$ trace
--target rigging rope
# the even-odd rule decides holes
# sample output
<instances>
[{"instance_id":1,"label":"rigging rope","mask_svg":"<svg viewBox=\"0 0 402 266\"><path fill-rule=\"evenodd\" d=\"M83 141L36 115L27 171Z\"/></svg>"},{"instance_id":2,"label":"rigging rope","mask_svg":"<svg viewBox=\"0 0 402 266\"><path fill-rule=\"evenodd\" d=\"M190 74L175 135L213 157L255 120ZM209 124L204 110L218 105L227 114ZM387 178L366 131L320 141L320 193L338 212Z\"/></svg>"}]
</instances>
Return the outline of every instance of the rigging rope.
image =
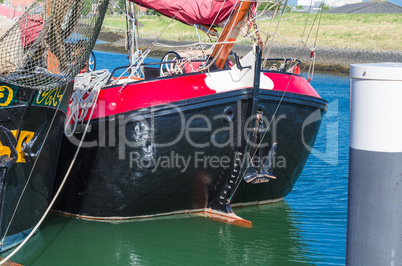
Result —
<instances>
[{"instance_id":1,"label":"rigging rope","mask_svg":"<svg viewBox=\"0 0 402 266\"><path fill-rule=\"evenodd\" d=\"M144 53L140 54L141 55L137 54L137 60L139 61L132 60L131 64L120 76L117 80L120 79L130 68L130 74L126 81L123 85L119 92L121 92L127 84L130 79L136 74L138 73L138 70L143 62L150 52L151 50L155 45L158 39L159 39L182 9L181 7L170 20L165 27L161 32L158 37L154 40ZM123 14L128 17L130 17L129 15L122 10L118 6L113 0L110 0L112 4L113 4L118 7ZM185 0L182 6L186 4L188 0Z\"/></svg>"},{"instance_id":2,"label":"rigging rope","mask_svg":"<svg viewBox=\"0 0 402 266\"><path fill-rule=\"evenodd\" d=\"M227 0L223 0L218 12L217 13L209 28L208 27L208 32L210 32L213 27L213 24L214 26L216 20L217 20L219 15ZM205 35L204 36L203 41L206 38L207 34ZM231 15L230 13L229 18Z\"/></svg>"},{"instance_id":3,"label":"rigging rope","mask_svg":"<svg viewBox=\"0 0 402 266\"><path fill-rule=\"evenodd\" d=\"M280 5L282 2L283 1L279 1L277 7L276 7L269 26L268 33L267 38L266 36L265 46L267 50L266 54L268 54L269 55L274 42L275 36L275 34L274 34L269 46L267 45L269 36L270 36L269 31L270 33L270 28L273 23L273 19L275 18L277 12L278 12ZM281 21L285 8L287 5L287 0L286 0L282 11L280 14L276 28L274 32L276 33L278 30L279 25ZM264 67L266 63L266 59L265 58L262 64L262 67ZM263 58L265 54L265 48L263 51Z\"/></svg>"},{"instance_id":4,"label":"rigging rope","mask_svg":"<svg viewBox=\"0 0 402 266\"><path fill-rule=\"evenodd\" d=\"M117 78L115 82L117 83L119 79L121 79L125 73L129 70L131 71L129 76L126 79L124 83L119 91L120 92L124 89L127 84L131 79L135 75L140 74L139 71L142 64L150 52L153 46L153 44L151 44L151 46L147 48L147 50L139 56L138 61L133 61L131 65Z\"/></svg>"}]
</instances>

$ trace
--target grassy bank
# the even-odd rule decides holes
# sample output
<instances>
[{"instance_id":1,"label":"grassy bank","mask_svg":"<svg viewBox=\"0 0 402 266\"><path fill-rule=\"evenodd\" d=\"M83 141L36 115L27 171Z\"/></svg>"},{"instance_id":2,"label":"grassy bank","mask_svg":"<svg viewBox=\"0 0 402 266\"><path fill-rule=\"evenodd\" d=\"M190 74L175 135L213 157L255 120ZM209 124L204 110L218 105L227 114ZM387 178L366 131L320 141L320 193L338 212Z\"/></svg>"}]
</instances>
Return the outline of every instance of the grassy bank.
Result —
<instances>
[{"instance_id":1,"label":"grassy bank","mask_svg":"<svg viewBox=\"0 0 402 266\"><path fill-rule=\"evenodd\" d=\"M302 39L311 47L316 40L317 46L331 48L348 49L383 50L402 51L402 14L323 14L320 23L317 40L315 38L317 31L318 19L317 14L293 13L288 13L282 17L277 31L278 35L275 38L275 43L282 44L293 44ZM157 38L162 40L185 41L194 41L198 40L197 34L193 27L172 20L166 17L152 16L143 16L139 18L140 23L145 26L140 28L141 37ZM110 17L105 17L104 26L114 30L125 30L125 19L121 17ZM263 19L258 22L261 29L268 32L269 19ZM276 17L275 22L280 21Z\"/></svg>"}]
</instances>

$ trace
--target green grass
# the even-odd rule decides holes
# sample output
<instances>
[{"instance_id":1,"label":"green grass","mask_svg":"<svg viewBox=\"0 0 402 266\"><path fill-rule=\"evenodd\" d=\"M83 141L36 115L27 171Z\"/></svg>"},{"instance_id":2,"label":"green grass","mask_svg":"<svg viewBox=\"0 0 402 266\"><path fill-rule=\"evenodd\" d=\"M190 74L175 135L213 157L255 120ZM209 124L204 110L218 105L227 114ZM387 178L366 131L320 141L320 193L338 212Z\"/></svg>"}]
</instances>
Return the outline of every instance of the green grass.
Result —
<instances>
[{"instance_id":1,"label":"green grass","mask_svg":"<svg viewBox=\"0 0 402 266\"><path fill-rule=\"evenodd\" d=\"M279 26L276 32L275 42L281 44L295 44L296 42L287 40L301 40L309 46L316 45L320 47L351 49L382 50L395 50L402 51L402 14L331 14L323 13L318 27L319 16L317 14L293 13L287 13L281 18ZM152 16L143 16L138 19L143 26L139 29L141 37L157 38L161 40L192 41L198 40L197 33L193 27L172 20L166 17ZM105 17L104 26L113 29L125 29L125 19L121 17ZM260 28L267 33L270 20L267 19L262 21L258 22ZM270 33L273 33L279 19L274 19L275 27L271 27ZM200 34L202 39L205 34ZM265 34L261 35L265 40ZM317 30L318 34L316 38Z\"/></svg>"},{"instance_id":2,"label":"green grass","mask_svg":"<svg viewBox=\"0 0 402 266\"><path fill-rule=\"evenodd\" d=\"M402 15L398 14L329 14L323 13L318 31L317 42L318 46L338 48L355 49L380 50L402 50ZM287 14L283 17L278 31L288 38L297 38L302 31L308 14ZM317 31L317 21L313 29L314 34L307 44L311 45ZM313 24L315 14L311 14L307 24L310 26Z\"/></svg>"}]
</instances>

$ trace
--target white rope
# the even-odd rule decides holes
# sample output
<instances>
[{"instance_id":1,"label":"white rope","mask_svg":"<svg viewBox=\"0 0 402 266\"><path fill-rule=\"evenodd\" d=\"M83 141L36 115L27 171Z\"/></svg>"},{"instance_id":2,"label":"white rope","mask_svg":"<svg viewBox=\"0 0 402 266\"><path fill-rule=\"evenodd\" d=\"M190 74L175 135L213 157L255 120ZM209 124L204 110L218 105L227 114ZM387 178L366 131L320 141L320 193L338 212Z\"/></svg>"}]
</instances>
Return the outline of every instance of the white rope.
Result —
<instances>
[{"instance_id":1,"label":"white rope","mask_svg":"<svg viewBox=\"0 0 402 266\"><path fill-rule=\"evenodd\" d=\"M208 30L208 32L210 32L221 11L227 0L224 0L221 5L218 12L217 13L213 21L209 27ZM207 34L205 34L203 40L206 38ZM239 4L237 3L237 1L235 5ZM233 11L232 9L231 14Z\"/></svg>"},{"instance_id":2,"label":"white rope","mask_svg":"<svg viewBox=\"0 0 402 266\"><path fill-rule=\"evenodd\" d=\"M109 71L105 69L82 74L77 77L75 81L77 85L75 90L71 98L71 102L69 108L70 112L66 120L64 131L66 136L69 137L73 136L76 129L78 123L83 122L87 115L89 110L95 105L97 96L97 92L105 85L110 75ZM67 132L67 128L71 123L73 121L73 127L70 132Z\"/></svg>"},{"instance_id":3,"label":"white rope","mask_svg":"<svg viewBox=\"0 0 402 266\"><path fill-rule=\"evenodd\" d=\"M53 198L48 207L41 218L36 225L24 240L24 241L20 243L18 247L13 250L10 254L1 261L0 260L0 265L4 264L6 262L20 250L32 236L36 231L42 223L51 209L54 203L61 191L74 164L79 152L83 142L89 126L95 108L92 108L89 118L88 118L86 126L81 139L78 147L71 163L60 185ZM99 90L92 92L95 93L94 100L95 104L96 103L98 98L99 93Z\"/></svg>"},{"instance_id":4,"label":"white rope","mask_svg":"<svg viewBox=\"0 0 402 266\"><path fill-rule=\"evenodd\" d=\"M312 78L313 79L315 64L316 56L315 49L313 49L312 53L311 51L310 63L308 73L308 82L311 82Z\"/></svg>"},{"instance_id":5,"label":"white rope","mask_svg":"<svg viewBox=\"0 0 402 266\"><path fill-rule=\"evenodd\" d=\"M269 45L267 45L269 40L270 35L269 33L271 29L271 27L274 23L274 18L275 18L281 4L282 4L283 0L279 0L281 1L278 1L278 5L275 7L274 12L271 18L271 21L269 25L268 32L266 39L264 43L263 57L264 57L266 53L267 58L270 54L272 47L273 46L276 34L278 31L279 25L281 21L283 13L285 13L283 11L281 12L275 29L274 30L272 41L270 41ZM266 57L262 63L262 67L265 67L267 61ZM287 0L284 0L285 2L283 9L285 8L287 4Z\"/></svg>"},{"instance_id":6,"label":"white rope","mask_svg":"<svg viewBox=\"0 0 402 266\"><path fill-rule=\"evenodd\" d=\"M111 0L110 1L110 2L113 6L118 8L121 13L128 18L131 19L131 16L130 16L122 9L120 7L115 1Z\"/></svg>"},{"instance_id":7,"label":"white rope","mask_svg":"<svg viewBox=\"0 0 402 266\"><path fill-rule=\"evenodd\" d=\"M130 75L129 75L119 91L120 92L124 89L127 84L131 79L135 75L137 74L146 57L147 57L151 50L153 46L153 44L151 44L151 46L147 48L147 50L139 56L138 61L131 62L133 63L119 76L115 82L116 83L121 79L126 72L130 69Z\"/></svg>"}]
</instances>

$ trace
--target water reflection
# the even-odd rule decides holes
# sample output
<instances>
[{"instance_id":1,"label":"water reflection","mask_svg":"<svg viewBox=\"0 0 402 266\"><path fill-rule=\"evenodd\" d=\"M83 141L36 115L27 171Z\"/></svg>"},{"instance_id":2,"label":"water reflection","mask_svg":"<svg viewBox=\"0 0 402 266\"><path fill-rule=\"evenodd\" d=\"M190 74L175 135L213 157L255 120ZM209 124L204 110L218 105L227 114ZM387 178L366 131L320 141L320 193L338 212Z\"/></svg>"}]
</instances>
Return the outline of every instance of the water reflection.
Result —
<instances>
[{"instance_id":1,"label":"water reflection","mask_svg":"<svg viewBox=\"0 0 402 266\"><path fill-rule=\"evenodd\" d=\"M301 239L300 228L300 220L285 201L275 204L254 207L236 208L236 214L253 221L253 229L237 227L225 224L202 217L189 216L164 219L118 223L92 222L79 220L53 215L49 216L38 234L14 257L13 261L26 265L43 265L47 264L72 265L88 264L95 265L120 265L183 264L227 264L300 265L310 265L308 246Z\"/></svg>"}]
</instances>

